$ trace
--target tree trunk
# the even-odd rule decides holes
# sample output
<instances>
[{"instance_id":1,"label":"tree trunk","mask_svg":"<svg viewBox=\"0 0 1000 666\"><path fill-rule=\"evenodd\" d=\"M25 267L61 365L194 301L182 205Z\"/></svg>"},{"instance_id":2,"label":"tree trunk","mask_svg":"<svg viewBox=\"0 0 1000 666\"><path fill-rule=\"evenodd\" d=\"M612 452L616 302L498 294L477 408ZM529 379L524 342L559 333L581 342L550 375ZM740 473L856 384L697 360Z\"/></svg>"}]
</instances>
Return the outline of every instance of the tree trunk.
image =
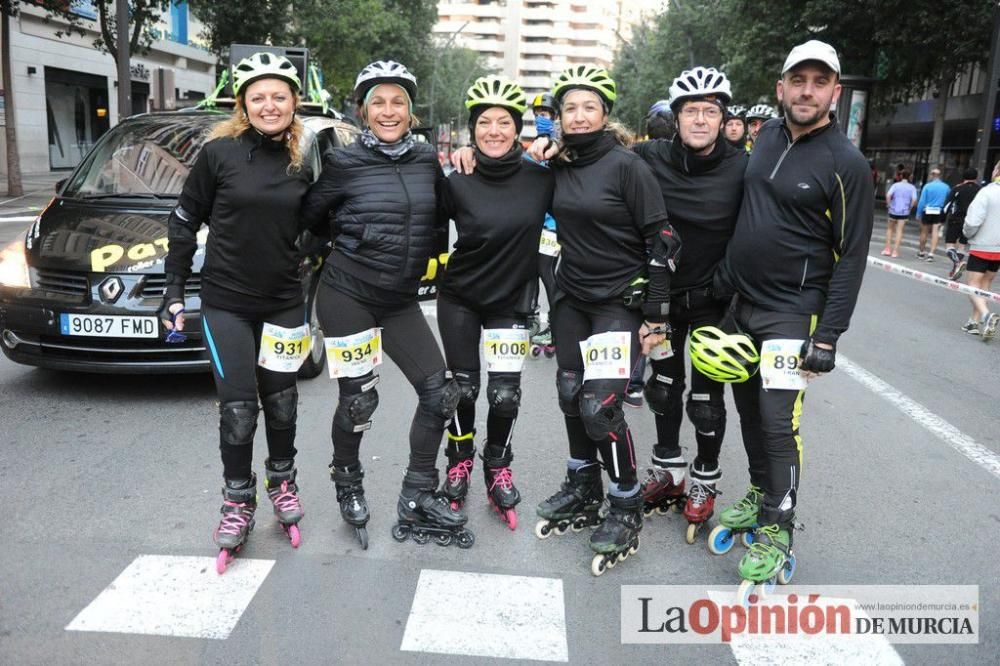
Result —
<instances>
[{"instance_id":1,"label":"tree trunk","mask_svg":"<svg viewBox=\"0 0 1000 666\"><path fill-rule=\"evenodd\" d=\"M2 72L4 84L5 106L5 126L8 196L18 197L23 195L20 164L16 135L13 85L10 62L10 18L7 12L2 12L2 24L0 28L2 43L0 50L0 60L2 60Z\"/></svg>"},{"instance_id":2,"label":"tree trunk","mask_svg":"<svg viewBox=\"0 0 1000 666\"><path fill-rule=\"evenodd\" d=\"M932 169L939 166L940 157L946 111L949 97L950 88L954 78L954 74L950 72L943 75L939 83L939 95L936 101L934 115L934 121L932 139L928 163L928 168Z\"/></svg>"}]
</instances>

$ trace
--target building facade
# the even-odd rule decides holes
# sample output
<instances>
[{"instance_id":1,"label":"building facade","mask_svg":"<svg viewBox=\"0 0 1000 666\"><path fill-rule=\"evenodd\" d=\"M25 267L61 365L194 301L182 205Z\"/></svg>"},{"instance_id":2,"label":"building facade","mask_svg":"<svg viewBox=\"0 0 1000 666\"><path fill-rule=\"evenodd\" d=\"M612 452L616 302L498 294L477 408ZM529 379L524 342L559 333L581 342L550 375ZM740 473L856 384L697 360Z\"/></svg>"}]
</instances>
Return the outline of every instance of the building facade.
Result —
<instances>
[{"instance_id":1,"label":"building facade","mask_svg":"<svg viewBox=\"0 0 1000 666\"><path fill-rule=\"evenodd\" d=\"M74 2L72 6L88 25L89 33L82 37L77 34L55 35L66 30L66 23L54 18L47 22L45 9L25 3L10 23L11 82L3 82L4 90L13 88L18 145L22 174L74 168L102 134L118 122L116 65L112 57L95 49L92 43L98 32L97 14L90 2ZM129 115L149 111L156 102L152 85L153 72L159 69L173 72L174 90L168 92L176 97L178 106L195 103L214 89L216 57L190 39L202 29L190 16L185 2L175 2L153 29L159 37L147 54L133 54L130 60L132 106ZM6 145L0 148L0 173L6 175ZM0 146L5 140L0 132Z\"/></svg>"}]
</instances>

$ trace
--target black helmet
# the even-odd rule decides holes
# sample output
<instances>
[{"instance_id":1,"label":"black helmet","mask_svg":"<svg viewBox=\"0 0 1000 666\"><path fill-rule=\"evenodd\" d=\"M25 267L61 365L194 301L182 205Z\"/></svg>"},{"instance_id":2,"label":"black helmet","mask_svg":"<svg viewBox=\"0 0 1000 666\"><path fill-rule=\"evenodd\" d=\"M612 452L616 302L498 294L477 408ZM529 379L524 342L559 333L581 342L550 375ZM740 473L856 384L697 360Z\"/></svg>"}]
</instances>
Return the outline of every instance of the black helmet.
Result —
<instances>
[{"instance_id":1,"label":"black helmet","mask_svg":"<svg viewBox=\"0 0 1000 666\"><path fill-rule=\"evenodd\" d=\"M532 102L532 109L548 109L555 113L556 110L556 105L553 96L546 91L535 96Z\"/></svg>"},{"instance_id":2,"label":"black helmet","mask_svg":"<svg viewBox=\"0 0 1000 666\"><path fill-rule=\"evenodd\" d=\"M675 116L667 100L660 100L653 104L647 113L646 119L646 133L652 139L672 139L676 132L676 127Z\"/></svg>"}]
</instances>

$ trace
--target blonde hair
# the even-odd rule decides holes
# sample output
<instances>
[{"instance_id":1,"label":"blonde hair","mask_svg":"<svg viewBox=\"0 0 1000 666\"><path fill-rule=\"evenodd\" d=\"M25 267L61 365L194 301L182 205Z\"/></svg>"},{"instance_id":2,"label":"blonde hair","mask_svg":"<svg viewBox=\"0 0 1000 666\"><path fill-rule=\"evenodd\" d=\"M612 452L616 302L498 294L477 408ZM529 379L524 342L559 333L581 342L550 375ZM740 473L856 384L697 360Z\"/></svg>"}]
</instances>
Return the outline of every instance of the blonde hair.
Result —
<instances>
[{"instance_id":1,"label":"blonde hair","mask_svg":"<svg viewBox=\"0 0 1000 666\"><path fill-rule=\"evenodd\" d=\"M631 132L622 124L618 122L609 122L604 128L605 133L610 134L615 140L619 144L627 148L631 146L635 143L636 139L635 135ZM577 157L574 151L564 142L554 159L564 163L570 163Z\"/></svg>"},{"instance_id":2,"label":"blonde hair","mask_svg":"<svg viewBox=\"0 0 1000 666\"><path fill-rule=\"evenodd\" d=\"M242 96L237 96L234 110L231 116L215 125L208 134L206 141L222 138L237 138L252 128L247 114ZM282 139L289 153L290 163L287 170L287 174L293 174L301 171L304 160L302 141L304 125L296 114L286 130ZM294 106L296 111L300 108L300 96L293 91Z\"/></svg>"}]
</instances>

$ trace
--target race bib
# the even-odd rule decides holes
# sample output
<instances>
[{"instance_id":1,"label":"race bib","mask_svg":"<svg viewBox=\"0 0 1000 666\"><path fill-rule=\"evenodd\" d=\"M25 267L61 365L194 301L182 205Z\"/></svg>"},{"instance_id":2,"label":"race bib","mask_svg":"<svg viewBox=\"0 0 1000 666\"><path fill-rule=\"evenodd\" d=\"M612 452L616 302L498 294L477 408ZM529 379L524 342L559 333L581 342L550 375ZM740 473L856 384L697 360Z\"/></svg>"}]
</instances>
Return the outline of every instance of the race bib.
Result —
<instances>
[{"instance_id":1,"label":"race bib","mask_svg":"<svg viewBox=\"0 0 1000 666\"><path fill-rule=\"evenodd\" d=\"M539 253L554 257L559 255L561 247L557 240L557 233L551 230L546 229L542 231L540 240Z\"/></svg>"},{"instance_id":2,"label":"race bib","mask_svg":"<svg viewBox=\"0 0 1000 666\"><path fill-rule=\"evenodd\" d=\"M297 372L310 354L312 338L310 328L308 324L293 328L285 328L266 322L262 328L260 350L257 363L261 367L275 372L290 373Z\"/></svg>"},{"instance_id":3,"label":"race bib","mask_svg":"<svg viewBox=\"0 0 1000 666\"><path fill-rule=\"evenodd\" d=\"M486 329L483 333L483 348L488 372L521 372L528 351L529 343L529 337L527 329Z\"/></svg>"},{"instance_id":4,"label":"race bib","mask_svg":"<svg viewBox=\"0 0 1000 666\"><path fill-rule=\"evenodd\" d=\"M784 339L766 340L762 345L760 368L763 388L767 390L771 389L786 390L804 390L808 384L799 369L800 355L803 340Z\"/></svg>"},{"instance_id":5,"label":"race bib","mask_svg":"<svg viewBox=\"0 0 1000 666\"><path fill-rule=\"evenodd\" d=\"M381 328L377 327L348 336L325 338L325 343L328 365L329 376L335 379L343 377L360 377L370 372L376 367L382 363Z\"/></svg>"},{"instance_id":6,"label":"race bib","mask_svg":"<svg viewBox=\"0 0 1000 666\"><path fill-rule=\"evenodd\" d=\"M630 379L630 349L632 333L626 332L607 332L593 335L586 340L579 343L585 366L584 381L599 379Z\"/></svg>"},{"instance_id":7,"label":"race bib","mask_svg":"<svg viewBox=\"0 0 1000 666\"><path fill-rule=\"evenodd\" d=\"M658 361L667 359L672 357L674 355L669 336L664 341L653 347L650 351L648 356L652 360Z\"/></svg>"},{"instance_id":8,"label":"race bib","mask_svg":"<svg viewBox=\"0 0 1000 666\"><path fill-rule=\"evenodd\" d=\"M924 213L930 215L936 215L940 214L942 210L941 207L932 206L928 206L924 208Z\"/></svg>"}]
</instances>

